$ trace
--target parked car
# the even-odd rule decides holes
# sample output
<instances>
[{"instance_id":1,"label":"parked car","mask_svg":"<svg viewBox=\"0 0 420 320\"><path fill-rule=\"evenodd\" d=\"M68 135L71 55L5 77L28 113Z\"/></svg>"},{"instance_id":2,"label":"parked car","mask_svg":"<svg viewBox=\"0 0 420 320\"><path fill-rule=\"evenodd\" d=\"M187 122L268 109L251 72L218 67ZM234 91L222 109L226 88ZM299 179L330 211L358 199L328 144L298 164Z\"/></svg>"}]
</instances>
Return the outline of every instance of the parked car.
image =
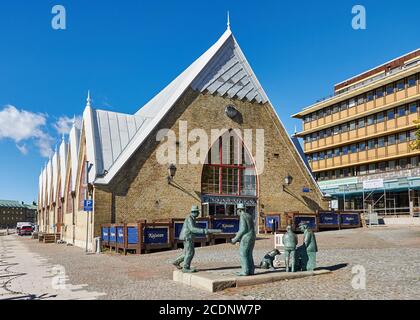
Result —
<instances>
[{"instance_id":1,"label":"parked car","mask_svg":"<svg viewBox=\"0 0 420 320\"><path fill-rule=\"evenodd\" d=\"M24 226L29 226L33 228L33 226L31 222L18 222L16 226L16 233L19 234L20 229Z\"/></svg>"},{"instance_id":2,"label":"parked car","mask_svg":"<svg viewBox=\"0 0 420 320\"><path fill-rule=\"evenodd\" d=\"M25 225L25 226L20 227L18 234L18 235L22 236L27 235L32 235L33 230L32 226Z\"/></svg>"}]
</instances>

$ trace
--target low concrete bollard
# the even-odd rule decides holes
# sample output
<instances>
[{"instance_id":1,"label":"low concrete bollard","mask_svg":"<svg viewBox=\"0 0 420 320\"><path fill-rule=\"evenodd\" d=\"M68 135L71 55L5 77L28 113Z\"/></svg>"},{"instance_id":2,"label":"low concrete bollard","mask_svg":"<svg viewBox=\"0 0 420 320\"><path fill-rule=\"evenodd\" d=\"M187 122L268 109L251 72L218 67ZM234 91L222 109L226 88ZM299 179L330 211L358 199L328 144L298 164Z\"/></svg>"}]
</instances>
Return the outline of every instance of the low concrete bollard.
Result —
<instances>
[{"instance_id":1,"label":"low concrete bollard","mask_svg":"<svg viewBox=\"0 0 420 320\"><path fill-rule=\"evenodd\" d=\"M100 254L101 252L101 239L100 237L96 237L95 239L94 237L95 248L95 252L96 254Z\"/></svg>"}]
</instances>

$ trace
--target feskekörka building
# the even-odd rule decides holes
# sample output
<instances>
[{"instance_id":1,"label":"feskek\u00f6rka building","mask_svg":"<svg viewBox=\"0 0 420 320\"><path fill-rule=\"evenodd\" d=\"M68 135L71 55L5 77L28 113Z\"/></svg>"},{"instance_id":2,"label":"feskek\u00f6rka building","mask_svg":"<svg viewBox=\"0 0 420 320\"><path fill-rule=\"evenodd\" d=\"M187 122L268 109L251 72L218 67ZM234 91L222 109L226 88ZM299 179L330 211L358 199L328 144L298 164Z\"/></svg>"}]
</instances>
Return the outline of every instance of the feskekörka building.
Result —
<instances>
[{"instance_id":1,"label":"feskek\u00f6rka building","mask_svg":"<svg viewBox=\"0 0 420 320\"><path fill-rule=\"evenodd\" d=\"M74 123L67 141L63 138L60 146L41 173L39 179L39 200L38 217L40 232L60 233L62 240L81 247L85 246L87 238L90 247L94 237L100 236L100 225L107 223L130 223L143 219L184 218L192 205L200 205L204 216L218 214L235 215L237 203L244 203L248 211L255 214L257 224L262 223L259 217L263 214L289 211L312 212L329 207L323 196L294 141L288 135L279 117L239 46L228 24L228 28L216 43L157 95L134 114L125 114L93 108L89 94L81 124ZM86 198L93 200L93 212L87 218L83 202ZM197 136L206 142L197 147ZM196 153L205 148L204 154Z\"/></svg>"}]
</instances>

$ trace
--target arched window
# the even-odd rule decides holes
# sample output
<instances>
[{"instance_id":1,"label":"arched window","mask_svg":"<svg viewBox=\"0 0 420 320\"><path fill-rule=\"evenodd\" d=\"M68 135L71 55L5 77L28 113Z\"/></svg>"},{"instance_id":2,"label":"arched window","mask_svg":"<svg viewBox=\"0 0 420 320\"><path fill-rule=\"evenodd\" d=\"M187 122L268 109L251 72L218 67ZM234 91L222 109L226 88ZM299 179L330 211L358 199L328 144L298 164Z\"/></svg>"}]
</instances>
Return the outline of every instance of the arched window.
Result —
<instances>
[{"instance_id":1,"label":"arched window","mask_svg":"<svg viewBox=\"0 0 420 320\"><path fill-rule=\"evenodd\" d=\"M209 152L206 162L203 169L202 178L202 194L234 196L257 196L257 186L255 166L251 156L244 145L243 141L233 132L227 132L218 139Z\"/></svg>"}]
</instances>

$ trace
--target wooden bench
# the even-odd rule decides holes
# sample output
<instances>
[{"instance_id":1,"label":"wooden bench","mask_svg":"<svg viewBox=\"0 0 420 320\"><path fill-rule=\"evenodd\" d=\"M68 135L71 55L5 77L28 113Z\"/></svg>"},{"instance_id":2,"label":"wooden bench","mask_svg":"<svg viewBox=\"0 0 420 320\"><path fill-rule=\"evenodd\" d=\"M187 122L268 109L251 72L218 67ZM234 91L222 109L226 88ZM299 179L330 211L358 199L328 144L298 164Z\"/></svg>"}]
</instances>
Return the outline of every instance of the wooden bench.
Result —
<instances>
[{"instance_id":1,"label":"wooden bench","mask_svg":"<svg viewBox=\"0 0 420 320\"><path fill-rule=\"evenodd\" d=\"M60 239L60 234L58 233L49 234L45 233L46 234L40 234L38 237L39 242L42 242L46 244L49 243L56 243L56 241Z\"/></svg>"}]
</instances>

